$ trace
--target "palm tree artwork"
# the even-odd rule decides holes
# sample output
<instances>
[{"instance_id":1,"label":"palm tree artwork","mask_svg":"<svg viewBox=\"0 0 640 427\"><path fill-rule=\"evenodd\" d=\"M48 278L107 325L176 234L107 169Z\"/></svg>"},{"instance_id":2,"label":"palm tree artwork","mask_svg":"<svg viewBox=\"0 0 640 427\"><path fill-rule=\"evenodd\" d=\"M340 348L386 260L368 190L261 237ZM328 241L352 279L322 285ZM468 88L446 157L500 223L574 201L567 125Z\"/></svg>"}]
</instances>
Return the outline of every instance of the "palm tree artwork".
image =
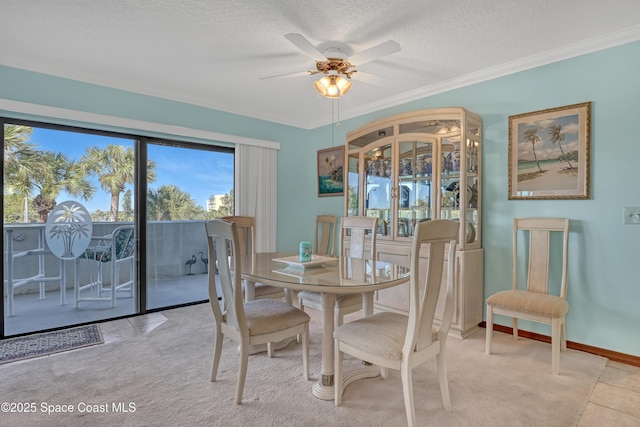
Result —
<instances>
[{"instance_id":1,"label":"palm tree artwork","mask_svg":"<svg viewBox=\"0 0 640 427\"><path fill-rule=\"evenodd\" d=\"M564 151L562 146L562 142L564 142L565 138L564 134L562 132L562 127L559 125L554 125L549 129L548 133L550 140L553 144L557 143L562 155L560 158L564 160L568 163L568 169L573 169L570 156L567 156Z\"/></svg>"},{"instance_id":2,"label":"palm tree artwork","mask_svg":"<svg viewBox=\"0 0 640 427\"><path fill-rule=\"evenodd\" d=\"M92 231L90 216L86 210L81 204L71 201L67 201L55 206L52 212L47 233L47 239L63 240L63 251L60 255L55 249L55 245L50 244L51 250L62 259L73 259L82 254L89 243ZM80 245L79 250L74 252L76 241L84 238L86 244Z\"/></svg>"},{"instance_id":3,"label":"palm tree artwork","mask_svg":"<svg viewBox=\"0 0 640 427\"><path fill-rule=\"evenodd\" d=\"M523 134L524 141L528 143L531 143L533 155L537 166L540 172L544 172L540 166L535 149L535 144L542 142L541 138L537 134L537 127L532 127L525 130Z\"/></svg>"}]
</instances>

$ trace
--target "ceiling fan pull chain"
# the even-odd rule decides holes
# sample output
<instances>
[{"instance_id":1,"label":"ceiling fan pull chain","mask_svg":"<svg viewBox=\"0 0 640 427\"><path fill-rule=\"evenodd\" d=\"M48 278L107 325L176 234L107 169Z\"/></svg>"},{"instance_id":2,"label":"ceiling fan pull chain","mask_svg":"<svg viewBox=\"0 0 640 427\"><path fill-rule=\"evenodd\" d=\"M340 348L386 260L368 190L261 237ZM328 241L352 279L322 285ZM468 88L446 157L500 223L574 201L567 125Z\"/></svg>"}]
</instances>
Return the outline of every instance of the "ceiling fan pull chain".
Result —
<instances>
[{"instance_id":1,"label":"ceiling fan pull chain","mask_svg":"<svg viewBox=\"0 0 640 427\"><path fill-rule=\"evenodd\" d=\"M332 149L334 146L334 125L333 127L334 121L334 99L331 99L331 137Z\"/></svg>"}]
</instances>

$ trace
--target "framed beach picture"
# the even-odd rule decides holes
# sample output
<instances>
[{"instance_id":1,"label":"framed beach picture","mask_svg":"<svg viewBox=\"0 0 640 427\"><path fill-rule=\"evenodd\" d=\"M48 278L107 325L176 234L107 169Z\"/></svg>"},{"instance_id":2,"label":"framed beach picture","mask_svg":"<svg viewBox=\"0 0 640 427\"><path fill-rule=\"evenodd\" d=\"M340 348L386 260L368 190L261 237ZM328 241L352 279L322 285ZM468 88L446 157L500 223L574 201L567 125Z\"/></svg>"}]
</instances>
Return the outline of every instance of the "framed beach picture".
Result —
<instances>
[{"instance_id":1,"label":"framed beach picture","mask_svg":"<svg viewBox=\"0 0 640 427\"><path fill-rule=\"evenodd\" d=\"M344 195L343 167L345 147L343 146L320 150L317 153L317 165L318 197L340 196Z\"/></svg>"},{"instance_id":2,"label":"framed beach picture","mask_svg":"<svg viewBox=\"0 0 640 427\"><path fill-rule=\"evenodd\" d=\"M509 117L509 194L508 199L588 199L590 195L590 130L591 102L582 103L517 115Z\"/></svg>"}]
</instances>

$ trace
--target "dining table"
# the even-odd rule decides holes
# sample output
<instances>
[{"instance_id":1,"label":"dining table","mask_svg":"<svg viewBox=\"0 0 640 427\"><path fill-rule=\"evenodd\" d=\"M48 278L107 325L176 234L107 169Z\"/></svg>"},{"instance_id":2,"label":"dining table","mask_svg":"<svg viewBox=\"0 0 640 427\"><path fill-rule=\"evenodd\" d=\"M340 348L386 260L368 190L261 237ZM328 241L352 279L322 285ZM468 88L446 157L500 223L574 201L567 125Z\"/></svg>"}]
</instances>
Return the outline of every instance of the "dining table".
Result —
<instances>
[{"instance_id":1,"label":"dining table","mask_svg":"<svg viewBox=\"0 0 640 427\"><path fill-rule=\"evenodd\" d=\"M282 252L265 252L256 254L255 263L251 266L243 266L242 276L250 300L257 282L286 289L285 299L291 304L291 291L320 291L322 304L321 377L313 386L312 395L323 400L333 400L335 396L334 387L334 307L337 294L361 293L363 297L363 316L373 315L373 297L375 291L392 287L408 282L410 278L410 270L407 266L376 260L345 257L329 257L312 255L311 261L304 263L299 261L299 254ZM362 368L344 374L343 387L358 379L381 375L379 368L363 362Z\"/></svg>"}]
</instances>

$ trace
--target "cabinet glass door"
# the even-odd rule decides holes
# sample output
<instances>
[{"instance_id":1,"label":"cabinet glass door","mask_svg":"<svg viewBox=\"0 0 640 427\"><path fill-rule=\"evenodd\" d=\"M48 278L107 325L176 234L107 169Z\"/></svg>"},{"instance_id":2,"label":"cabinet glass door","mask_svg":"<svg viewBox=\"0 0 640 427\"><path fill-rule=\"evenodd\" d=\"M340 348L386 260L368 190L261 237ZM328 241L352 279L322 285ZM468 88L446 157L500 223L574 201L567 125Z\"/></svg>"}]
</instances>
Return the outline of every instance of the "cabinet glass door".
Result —
<instances>
[{"instance_id":1,"label":"cabinet glass door","mask_svg":"<svg viewBox=\"0 0 640 427\"><path fill-rule=\"evenodd\" d=\"M461 189L460 176L461 159L460 158L460 132L458 126L458 130L450 135L444 136L441 140L441 196L440 203L442 219L460 219L460 193Z\"/></svg>"},{"instance_id":2,"label":"cabinet glass door","mask_svg":"<svg viewBox=\"0 0 640 427\"><path fill-rule=\"evenodd\" d=\"M479 154L480 144L479 137L475 134L468 132L466 143L466 206L465 243L469 244L478 241L479 237L478 229L479 223L479 180L478 176L479 172Z\"/></svg>"},{"instance_id":3,"label":"cabinet glass door","mask_svg":"<svg viewBox=\"0 0 640 427\"><path fill-rule=\"evenodd\" d=\"M433 218L432 210L434 205L433 180L432 174L434 155L434 143L425 141L414 140L410 141L400 141L399 146L398 174L397 207L397 217L396 232L398 237L412 237L416 222Z\"/></svg>"},{"instance_id":4,"label":"cabinet glass door","mask_svg":"<svg viewBox=\"0 0 640 427\"><path fill-rule=\"evenodd\" d=\"M391 212L392 206L391 202L392 188L392 152L391 145L384 145L366 152L364 162L365 167L364 176L364 184L365 216L378 218L378 236L390 236Z\"/></svg>"},{"instance_id":5,"label":"cabinet glass door","mask_svg":"<svg viewBox=\"0 0 640 427\"><path fill-rule=\"evenodd\" d=\"M359 157L357 153L355 154L349 154L347 158L346 194L347 200L347 216L357 216L359 207L359 197L358 199L360 185L359 180Z\"/></svg>"}]
</instances>

